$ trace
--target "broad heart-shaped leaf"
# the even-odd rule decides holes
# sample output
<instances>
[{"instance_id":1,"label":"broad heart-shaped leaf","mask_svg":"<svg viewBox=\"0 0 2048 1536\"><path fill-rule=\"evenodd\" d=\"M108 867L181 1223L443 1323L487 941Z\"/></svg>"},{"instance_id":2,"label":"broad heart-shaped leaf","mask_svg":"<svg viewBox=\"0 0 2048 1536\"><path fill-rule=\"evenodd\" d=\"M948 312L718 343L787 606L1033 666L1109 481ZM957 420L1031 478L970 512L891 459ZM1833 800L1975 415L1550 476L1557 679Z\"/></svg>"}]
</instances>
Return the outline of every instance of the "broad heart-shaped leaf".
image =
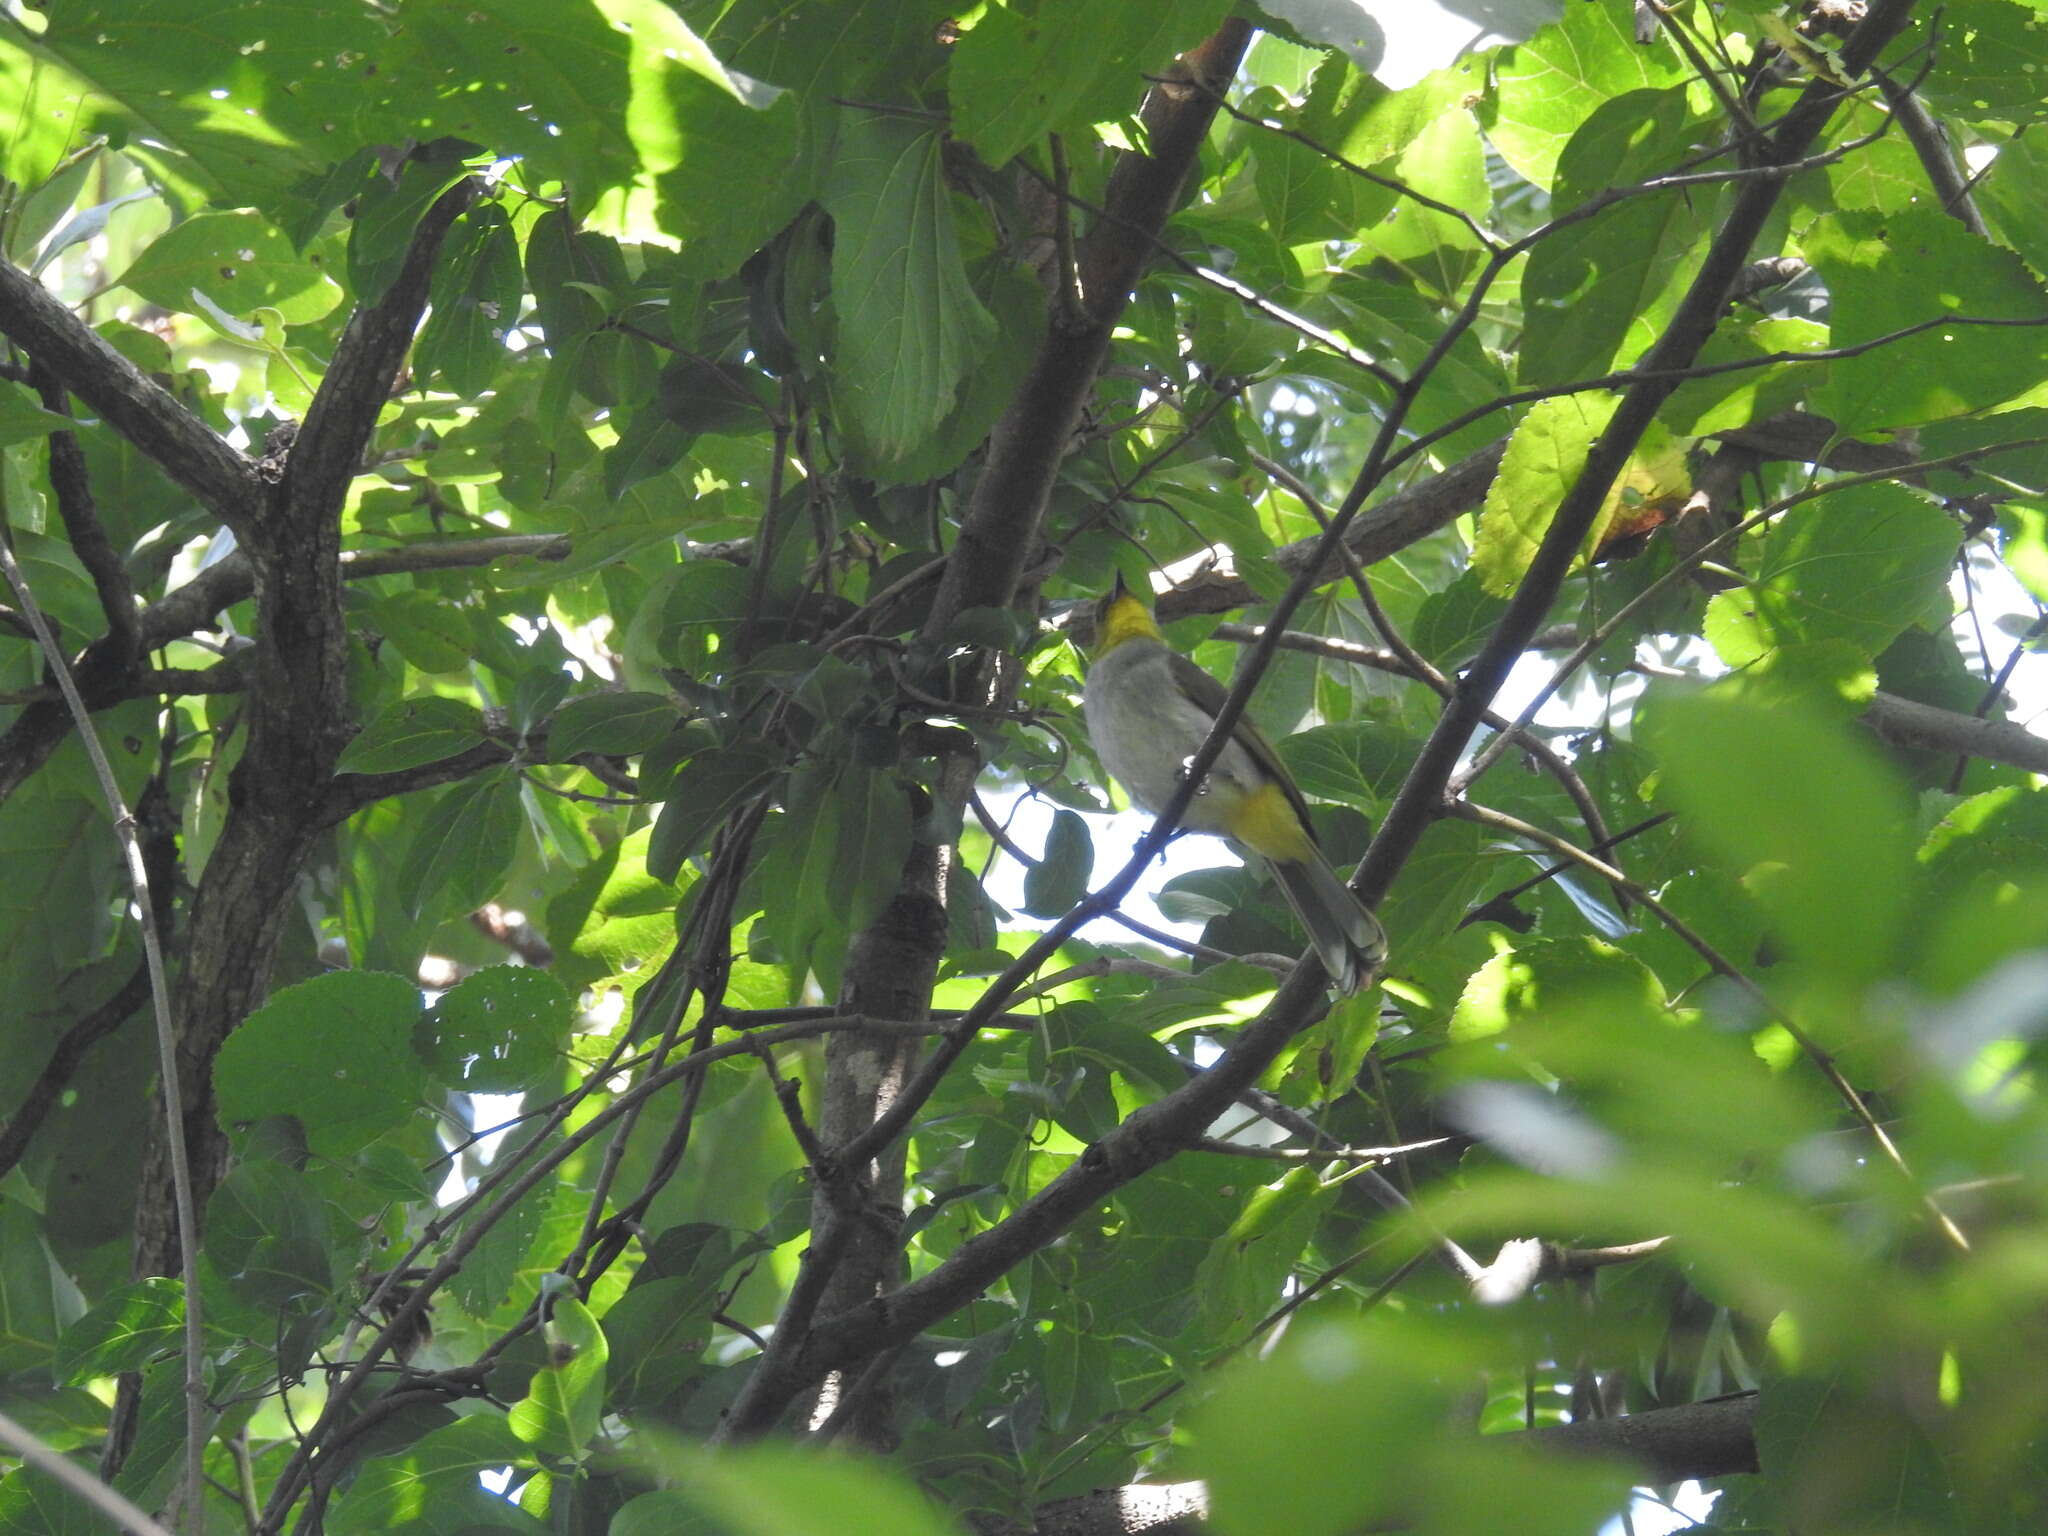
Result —
<instances>
[{"instance_id":1,"label":"broad heart-shaped leaf","mask_svg":"<svg viewBox=\"0 0 2048 1536\"><path fill-rule=\"evenodd\" d=\"M630 997L640 983L656 974L675 941L676 891L647 872L647 848L653 829L644 827L613 848L600 853L548 907L545 927L557 956L554 972L568 988L622 986Z\"/></svg>"},{"instance_id":2,"label":"broad heart-shaped leaf","mask_svg":"<svg viewBox=\"0 0 2048 1536\"><path fill-rule=\"evenodd\" d=\"M1377 807L1396 792L1420 744L1412 734L1377 722L1356 721L1314 727L1285 737L1276 745L1279 753L1305 794L1367 809Z\"/></svg>"},{"instance_id":3,"label":"broad heart-shaped leaf","mask_svg":"<svg viewBox=\"0 0 2048 1536\"><path fill-rule=\"evenodd\" d=\"M825 202L836 223L832 262L832 301L837 320L834 366L837 398L871 452L887 459L904 455L944 420L954 405L963 378L995 334L995 321L967 283L954 221L956 204L943 171L941 134L900 117L851 110L842 117L838 153Z\"/></svg>"},{"instance_id":4,"label":"broad heart-shaped leaf","mask_svg":"<svg viewBox=\"0 0 2048 1536\"><path fill-rule=\"evenodd\" d=\"M1839 347L1873 340L1919 322L1955 316L2034 321L2048 314L2048 292L2016 254L1971 233L1935 208L1882 215L1849 211L1820 218L1800 238L1806 255L1825 280L1831 297L1832 344ZM1845 435L1932 422L2011 400L2037 386L2048 365L2048 326L1942 325L1829 365L1827 381L1814 395L1812 408L1832 418Z\"/></svg>"},{"instance_id":5,"label":"broad heart-shaped leaf","mask_svg":"<svg viewBox=\"0 0 2048 1536\"><path fill-rule=\"evenodd\" d=\"M402 868L400 881L415 917L435 907L466 914L493 897L516 850L521 823L518 771L508 767L459 782L440 796L433 815L421 821Z\"/></svg>"},{"instance_id":6,"label":"broad heart-shaped leaf","mask_svg":"<svg viewBox=\"0 0 2048 1536\"><path fill-rule=\"evenodd\" d=\"M426 1094L425 1080L410 1042L421 1004L417 986L394 974L341 970L278 991L232 1033L215 1060L214 1077L219 1116L226 1125L280 1115L294 1115L305 1128L310 1146L329 1156L347 1156L413 1115Z\"/></svg>"},{"instance_id":7,"label":"broad heart-shaped leaf","mask_svg":"<svg viewBox=\"0 0 2048 1536\"><path fill-rule=\"evenodd\" d=\"M1979 0L1973 4L1942 15L1938 23L1923 17L1901 37L1898 47L1921 47L1938 37L1938 52L1930 61L1934 66L1919 89L1940 108L1972 122L1990 120L2018 124L2039 121L2048 111L2039 82L2048 71L2048 34L2038 5L2010 0Z\"/></svg>"},{"instance_id":8,"label":"broad heart-shaped leaf","mask_svg":"<svg viewBox=\"0 0 2048 1536\"><path fill-rule=\"evenodd\" d=\"M1539 242L1531 253L1522 286L1526 320L1516 374L1523 385L1559 384L1600 375L1640 357L1656 339L1689 283L1696 263L1689 258L1707 229L1711 204L1698 188L1628 198ZM1568 142L1558 166L1555 200L1561 210L1578 206L1607 188L1631 185L1682 161L1691 137L1686 92L1675 88L1631 92L1601 104Z\"/></svg>"},{"instance_id":9,"label":"broad heart-shaped leaf","mask_svg":"<svg viewBox=\"0 0 2048 1536\"><path fill-rule=\"evenodd\" d=\"M514 1435L501 1414L486 1411L430 1432L400 1451L369 1460L328 1514L324 1526L330 1536L388 1536L401 1531L411 1536L461 1536L472 1531L505 1530L544 1536L551 1528L508 1501L483 1489L479 1475L507 1467L533 1466L533 1452Z\"/></svg>"},{"instance_id":10,"label":"broad heart-shaped leaf","mask_svg":"<svg viewBox=\"0 0 2048 1536\"><path fill-rule=\"evenodd\" d=\"M570 1297L556 1300L543 1332L549 1349L549 1364L535 1374L525 1399L513 1405L507 1422L514 1435L548 1455L576 1458L595 1436L603 1412L608 1348L605 1334L587 1307Z\"/></svg>"},{"instance_id":11,"label":"broad heart-shaped leaf","mask_svg":"<svg viewBox=\"0 0 2048 1536\"><path fill-rule=\"evenodd\" d=\"M618 756L644 752L665 736L675 726L679 710L674 702L662 695L644 692L590 694L567 701L550 718L547 735L548 751L558 761L586 751Z\"/></svg>"},{"instance_id":12,"label":"broad heart-shaped leaf","mask_svg":"<svg viewBox=\"0 0 2048 1536\"><path fill-rule=\"evenodd\" d=\"M277 309L287 324L304 324L329 312L342 299L341 289L313 259L299 255L284 236L257 213L203 213L175 225L143 251L117 282L166 310L203 315L193 295L200 294L231 316L245 317L264 307Z\"/></svg>"},{"instance_id":13,"label":"broad heart-shaped leaf","mask_svg":"<svg viewBox=\"0 0 2048 1536\"><path fill-rule=\"evenodd\" d=\"M335 766L338 773L387 773L422 766L452 757L485 740L483 713L473 705L457 699L433 695L403 700L374 717L343 751Z\"/></svg>"},{"instance_id":14,"label":"broad heart-shaped leaf","mask_svg":"<svg viewBox=\"0 0 2048 1536\"><path fill-rule=\"evenodd\" d=\"M61 1381L73 1384L139 1370L160 1352L180 1347L184 1321L182 1282L168 1277L152 1277L109 1291L63 1333L53 1368Z\"/></svg>"},{"instance_id":15,"label":"broad heart-shaped leaf","mask_svg":"<svg viewBox=\"0 0 2048 1536\"><path fill-rule=\"evenodd\" d=\"M1705 632L1723 661L1736 668L1750 665L1774 648L1832 640L1849 641L1865 658L1874 657L1910 625L1944 623L1951 607L1945 587L1963 533L1953 520L1926 498L1898 484L1877 484L1843 492L1793 509L1770 530L1750 586L1718 593L1710 604Z\"/></svg>"},{"instance_id":16,"label":"broad heart-shaped leaf","mask_svg":"<svg viewBox=\"0 0 2048 1536\"><path fill-rule=\"evenodd\" d=\"M653 1408L672 1398L689 1379L704 1368L700 1358L711 1336L710 1312L715 1310L717 1295L683 1277L663 1277L634 1286L604 1314L603 1322L610 1349L620 1362L611 1385L611 1399L618 1409Z\"/></svg>"},{"instance_id":17,"label":"broad heart-shaped leaf","mask_svg":"<svg viewBox=\"0 0 2048 1536\"><path fill-rule=\"evenodd\" d=\"M1586 120L1589 106L1639 88L1663 89L1688 78L1681 56L1672 48L1640 46L1632 36L1630 8L1620 4L1598 3L1565 6L1559 20L1505 53L1496 66L1497 98L1492 121L1485 124L1489 140L1516 171L1539 186L1548 187L1566 144Z\"/></svg>"},{"instance_id":18,"label":"broad heart-shaped leaf","mask_svg":"<svg viewBox=\"0 0 2048 1536\"><path fill-rule=\"evenodd\" d=\"M1287 120L1309 142L1276 136L1261 139L1256 150L1256 183L1274 237L1290 244L1313 238L1350 238L1391 208L1396 192L1369 181L1319 151L1328 150L1357 166L1371 167L1401 152L1436 118L1483 85L1483 68L1475 57L1435 72L1405 89L1393 92L1334 50L1315 69L1305 101Z\"/></svg>"},{"instance_id":19,"label":"broad heart-shaped leaf","mask_svg":"<svg viewBox=\"0 0 2048 1536\"><path fill-rule=\"evenodd\" d=\"M448 246L434 275L430 300L432 310L415 347L415 370L458 394L475 395L487 388L505 359L505 336L518 323L522 281L518 243L502 205L486 201L467 211L450 232Z\"/></svg>"},{"instance_id":20,"label":"broad heart-shaped leaf","mask_svg":"<svg viewBox=\"0 0 2048 1536\"><path fill-rule=\"evenodd\" d=\"M1540 545L1559 502L1578 479L1591 445L1612 415L1617 401L1611 394L1589 393L1555 397L1537 402L1518 425L1505 452L1500 469L1488 490L1472 559L1486 590L1497 596L1511 595Z\"/></svg>"},{"instance_id":21,"label":"broad heart-shaped leaf","mask_svg":"<svg viewBox=\"0 0 2048 1536\"><path fill-rule=\"evenodd\" d=\"M57 61L89 87L88 105L74 118L122 135L184 199L233 207L257 206L276 214L330 166L365 143L394 142L404 134L399 121L381 118L384 96L375 83L389 34L371 11L321 0L267 0L261 5L223 6L208 0L101 0L51 10L40 38L14 28L8 44Z\"/></svg>"},{"instance_id":22,"label":"broad heart-shaped leaf","mask_svg":"<svg viewBox=\"0 0 2048 1536\"><path fill-rule=\"evenodd\" d=\"M2024 1529L2024 1525L1959 1523L1961 1513L1954 1473L1925 1427L1900 1405L1860 1391L1847 1377L1770 1380L1759 1396L1754 1421L1756 1452L1764 1483L1777 1489L1785 1505L1824 1523L1820 1529L1921 1531Z\"/></svg>"},{"instance_id":23,"label":"broad heart-shaped leaf","mask_svg":"<svg viewBox=\"0 0 2048 1536\"><path fill-rule=\"evenodd\" d=\"M1910 900L1913 847L1908 802L1901 786L1867 747L1814 713L1716 695L1655 690L1645 704L1641 728L1666 767L1659 795L1680 812L1687 836L1740 871L1790 953L1817 971L1855 985L1884 974L1896 964L1901 927Z\"/></svg>"},{"instance_id":24,"label":"broad heart-shaped leaf","mask_svg":"<svg viewBox=\"0 0 2048 1536\"><path fill-rule=\"evenodd\" d=\"M1215 0L1154 0L1150 4L1103 6L1084 0L1054 0L1029 8L993 4L954 46L954 59L948 75L954 132L971 144L989 166L1000 166L1048 132L1079 132L1095 121L1113 121L1132 112L1145 95L1145 82L1133 67L1158 69L1213 31L1228 7Z\"/></svg>"},{"instance_id":25,"label":"broad heart-shaped leaf","mask_svg":"<svg viewBox=\"0 0 2048 1536\"><path fill-rule=\"evenodd\" d=\"M680 240L679 269L692 276L727 277L805 207L814 194L817 174L815 145L807 140L799 99L788 92L763 105L754 91L744 103L697 73L660 56L643 63L636 47L636 78L649 71L661 75L660 113L659 126L651 124L637 97L628 120L657 192L656 218L664 232Z\"/></svg>"},{"instance_id":26,"label":"broad heart-shaped leaf","mask_svg":"<svg viewBox=\"0 0 2048 1536\"><path fill-rule=\"evenodd\" d=\"M438 1082L462 1091L501 1094L522 1091L559 1064L575 1019L574 1002L560 982L546 972L523 966L501 965L478 970L445 993L419 1021L413 1037L421 1058Z\"/></svg>"},{"instance_id":27,"label":"broad heart-shaped leaf","mask_svg":"<svg viewBox=\"0 0 2048 1536\"><path fill-rule=\"evenodd\" d=\"M207 1207L207 1256L239 1297L253 1305L303 1312L333 1284L325 1209L304 1174L280 1161L262 1160L237 1164L215 1191Z\"/></svg>"},{"instance_id":28,"label":"broad heart-shaped leaf","mask_svg":"<svg viewBox=\"0 0 2048 1536\"><path fill-rule=\"evenodd\" d=\"M465 173L464 159L478 147L465 140L436 140L420 147L402 161L394 178L372 168L356 194L346 253L349 281L360 303L379 297L398 275L415 229L430 206Z\"/></svg>"},{"instance_id":29,"label":"broad heart-shaped leaf","mask_svg":"<svg viewBox=\"0 0 2048 1536\"><path fill-rule=\"evenodd\" d=\"M489 1226L471 1250L460 1273L451 1282L450 1291L461 1306L473 1316L484 1317L508 1299L558 1196L570 1192L544 1183L525 1193L504 1215ZM474 1225L490 1208L489 1201L464 1218L464 1230Z\"/></svg>"}]
</instances>

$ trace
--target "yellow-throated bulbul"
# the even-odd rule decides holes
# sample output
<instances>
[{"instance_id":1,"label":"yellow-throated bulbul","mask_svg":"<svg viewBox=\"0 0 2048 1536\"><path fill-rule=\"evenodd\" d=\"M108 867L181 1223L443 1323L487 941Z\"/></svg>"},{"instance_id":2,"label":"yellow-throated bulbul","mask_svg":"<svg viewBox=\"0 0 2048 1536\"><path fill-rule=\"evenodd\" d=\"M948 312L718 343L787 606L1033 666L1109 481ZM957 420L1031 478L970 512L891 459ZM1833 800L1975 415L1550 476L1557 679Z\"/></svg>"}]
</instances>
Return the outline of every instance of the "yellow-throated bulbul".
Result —
<instances>
[{"instance_id":1,"label":"yellow-throated bulbul","mask_svg":"<svg viewBox=\"0 0 2048 1536\"><path fill-rule=\"evenodd\" d=\"M1120 782L1136 805L1157 815L1171 801L1227 697L1224 685L1166 644L1147 604L1118 578L1115 588L1096 605L1096 647L1084 690L1084 713L1092 741L1105 768ZM1382 927L1337 874L1316 844L1306 803L1275 751L1249 719L1241 717L1182 818L1184 828L1224 836L1266 860L1336 987L1354 992L1386 957Z\"/></svg>"}]
</instances>

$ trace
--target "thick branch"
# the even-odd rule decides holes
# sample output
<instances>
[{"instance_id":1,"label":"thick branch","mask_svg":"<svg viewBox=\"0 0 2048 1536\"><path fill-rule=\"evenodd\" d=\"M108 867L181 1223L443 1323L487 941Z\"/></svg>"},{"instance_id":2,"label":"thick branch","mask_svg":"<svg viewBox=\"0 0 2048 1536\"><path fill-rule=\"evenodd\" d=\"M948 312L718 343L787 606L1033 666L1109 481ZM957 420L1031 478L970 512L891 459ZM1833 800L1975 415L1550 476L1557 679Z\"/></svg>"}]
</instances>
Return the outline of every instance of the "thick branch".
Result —
<instances>
[{"instance_id":1,"label":"thick branch","mask_svg":"<svg viewBox=\"0 0 2048 1536\"><path fill-rule=\"evenodd\" d=\"M257 606L256 645L249 654L249 742L230 779L230 811L193 903L178 1023L179 1073L185 1095L185 1138L202 1207L224 1168L227 1144L214 1116L211 1067L222 1042L264 995L274 951L304 857L326 824L333 762L353 731L348 702L345 619L341 602L339 512L424 307L431 274L448 227L473 195L465 185L442 197L416 229L400 275L379 299L352 316L305 423L280 466L273 457L262 466L267 507L240 541L249 554ZM174 1271L178 1235L165 1221L168 1150L157 1136L146 1154L134 1260L140 1275Z\"/></svg>"},{"instance_id":2,"label":"thick branch","mask_svg":"<svg viewBox=\"0 0 2048 1536\"><path fill-rule=\"evenodd\" d=\"M0 260L0 328L44 366L54 371L70 390L239 535L254 524L264 493L251 462L82 322L28 274Z\"/></svg>"},{"instance_id":3,"label":"thick branch","mask_svg":"<svg viewBox=\"0 0 2048 1536\"><path fill-rule=\"evenodd\" d=\"M1150 155L1126 154L1113 172L1105 199L1106 216L1094 224L1079 254L1080 312L1068 325L1053 324L1023 385L991 434L988 456L927 624L927 634L942 634L958 611L974 606L1006 606L1014 596L1019 572L1036 541L1048 494L1108 348L1113 330L1214 116L1216 97L1231 79L1251 37L1250 24L1234 17L1181 61L1177 73L1185 83L1163 83L1150 95L1144 111Z\"/></svg>"},{"instance_id":4,"label":"thick branch","mask_svg":"<svg viewBox=\"0 0 2048 1536\"><path fill-rule=\"evenodd\" d=\"M1862 717L1863 723L1882 740L1895 747L1936 751L1945 754L1978 758L2048 775L2048 738L2039 737L2015 722L1988 720L1932 706L1881 691L1874 694Z\"/></svg>"},{"instance_id":5,"label":"thick branch","mask_svg":"<svg viewBox=\"0 0 2048 1536\"><path fill-rule=\"evenodd\" d=\"M1580 476L1558 507L1531 566L1487 643L1466 673L1405 780L1358 872L1357 885L1369 903L1382 898L1440 809L1445 785L1507 673L1537 632L1613 483L1683 370L1691 367L1725 310L1727 297L1782 190L1782 179L1767 175L1741 184L1730 212L1672 320L1636 371L1645 376L1629 387L1587 458ZM1783 118L1766 151L1770 163L1782 165L1799 159L1842 100L1836 85L1816 79ZM1858 74L1906 24L1913 0L1878 0L1842 52L1849 72Z\"/></svg>"},{"instance_id":6,"label":"thick branch","mask_svg":"<svg viewBox=\"0 0 2048 1536\"><path fill-rule=\"evenodd\" d=\"M99 517L81 448L73 431L57 431L49 436L49 478L61 521L74 552L90 574L107 621L107 645L122 662L131 662L139 650L134 591L126 570ZM46 409L59 414L68 414L66 391L51 370L39 364L31 372Z\"/></svg>"}]
</instances>

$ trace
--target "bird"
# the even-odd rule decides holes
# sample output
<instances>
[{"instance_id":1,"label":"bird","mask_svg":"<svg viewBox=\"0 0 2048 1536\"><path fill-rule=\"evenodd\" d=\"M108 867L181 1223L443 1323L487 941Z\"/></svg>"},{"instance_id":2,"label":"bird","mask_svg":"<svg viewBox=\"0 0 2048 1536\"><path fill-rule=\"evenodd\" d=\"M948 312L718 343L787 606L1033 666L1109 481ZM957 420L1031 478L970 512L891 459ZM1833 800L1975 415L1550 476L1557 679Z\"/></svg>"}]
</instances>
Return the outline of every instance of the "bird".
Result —
<instances>
[{"instance_id":1,"label":"bird","mask_svg":"<svg viewBox=\"0 0 2048 1536\"><path fill-rule=\"evenodd\" d=\"M1386 959L1387 939L1376 917L1344 883L1317 844L1306 801L1273 748L1248 718L1240 718L1182 817L1183 828L1222 836L1267 863L1334 985L1344 994L1360 990ZM1137 806L1157 816L1173 799L1227 696L1222 683L1168 646L1147 602L1119 577L1095 608L1095 645L1083 691L1083 715L1097 756Z\"/></svg>"}]
</instances>

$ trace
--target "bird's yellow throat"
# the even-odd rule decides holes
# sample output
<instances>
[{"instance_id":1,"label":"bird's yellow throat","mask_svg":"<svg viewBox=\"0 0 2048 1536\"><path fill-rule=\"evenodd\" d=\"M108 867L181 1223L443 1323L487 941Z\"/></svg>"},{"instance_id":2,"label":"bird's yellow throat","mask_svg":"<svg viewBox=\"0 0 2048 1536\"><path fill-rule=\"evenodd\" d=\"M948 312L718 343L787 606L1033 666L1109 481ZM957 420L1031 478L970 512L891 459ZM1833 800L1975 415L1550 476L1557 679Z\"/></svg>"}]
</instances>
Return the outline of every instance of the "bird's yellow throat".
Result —
<instances>
[{"instance_id":1,"label":"bird's yellow throat","mask_svg":"<svg viewBox=\"0 0 2048 1536\"><path fill-rule=\"evenodd\" d=\"M1120 583L1115 590L1098 602L1095 614L1096 635L1093 653L1099 657L1130 640L1138 638L1162 638L1161 632L1147 605Z\"/></svg>"}]
</instances>

